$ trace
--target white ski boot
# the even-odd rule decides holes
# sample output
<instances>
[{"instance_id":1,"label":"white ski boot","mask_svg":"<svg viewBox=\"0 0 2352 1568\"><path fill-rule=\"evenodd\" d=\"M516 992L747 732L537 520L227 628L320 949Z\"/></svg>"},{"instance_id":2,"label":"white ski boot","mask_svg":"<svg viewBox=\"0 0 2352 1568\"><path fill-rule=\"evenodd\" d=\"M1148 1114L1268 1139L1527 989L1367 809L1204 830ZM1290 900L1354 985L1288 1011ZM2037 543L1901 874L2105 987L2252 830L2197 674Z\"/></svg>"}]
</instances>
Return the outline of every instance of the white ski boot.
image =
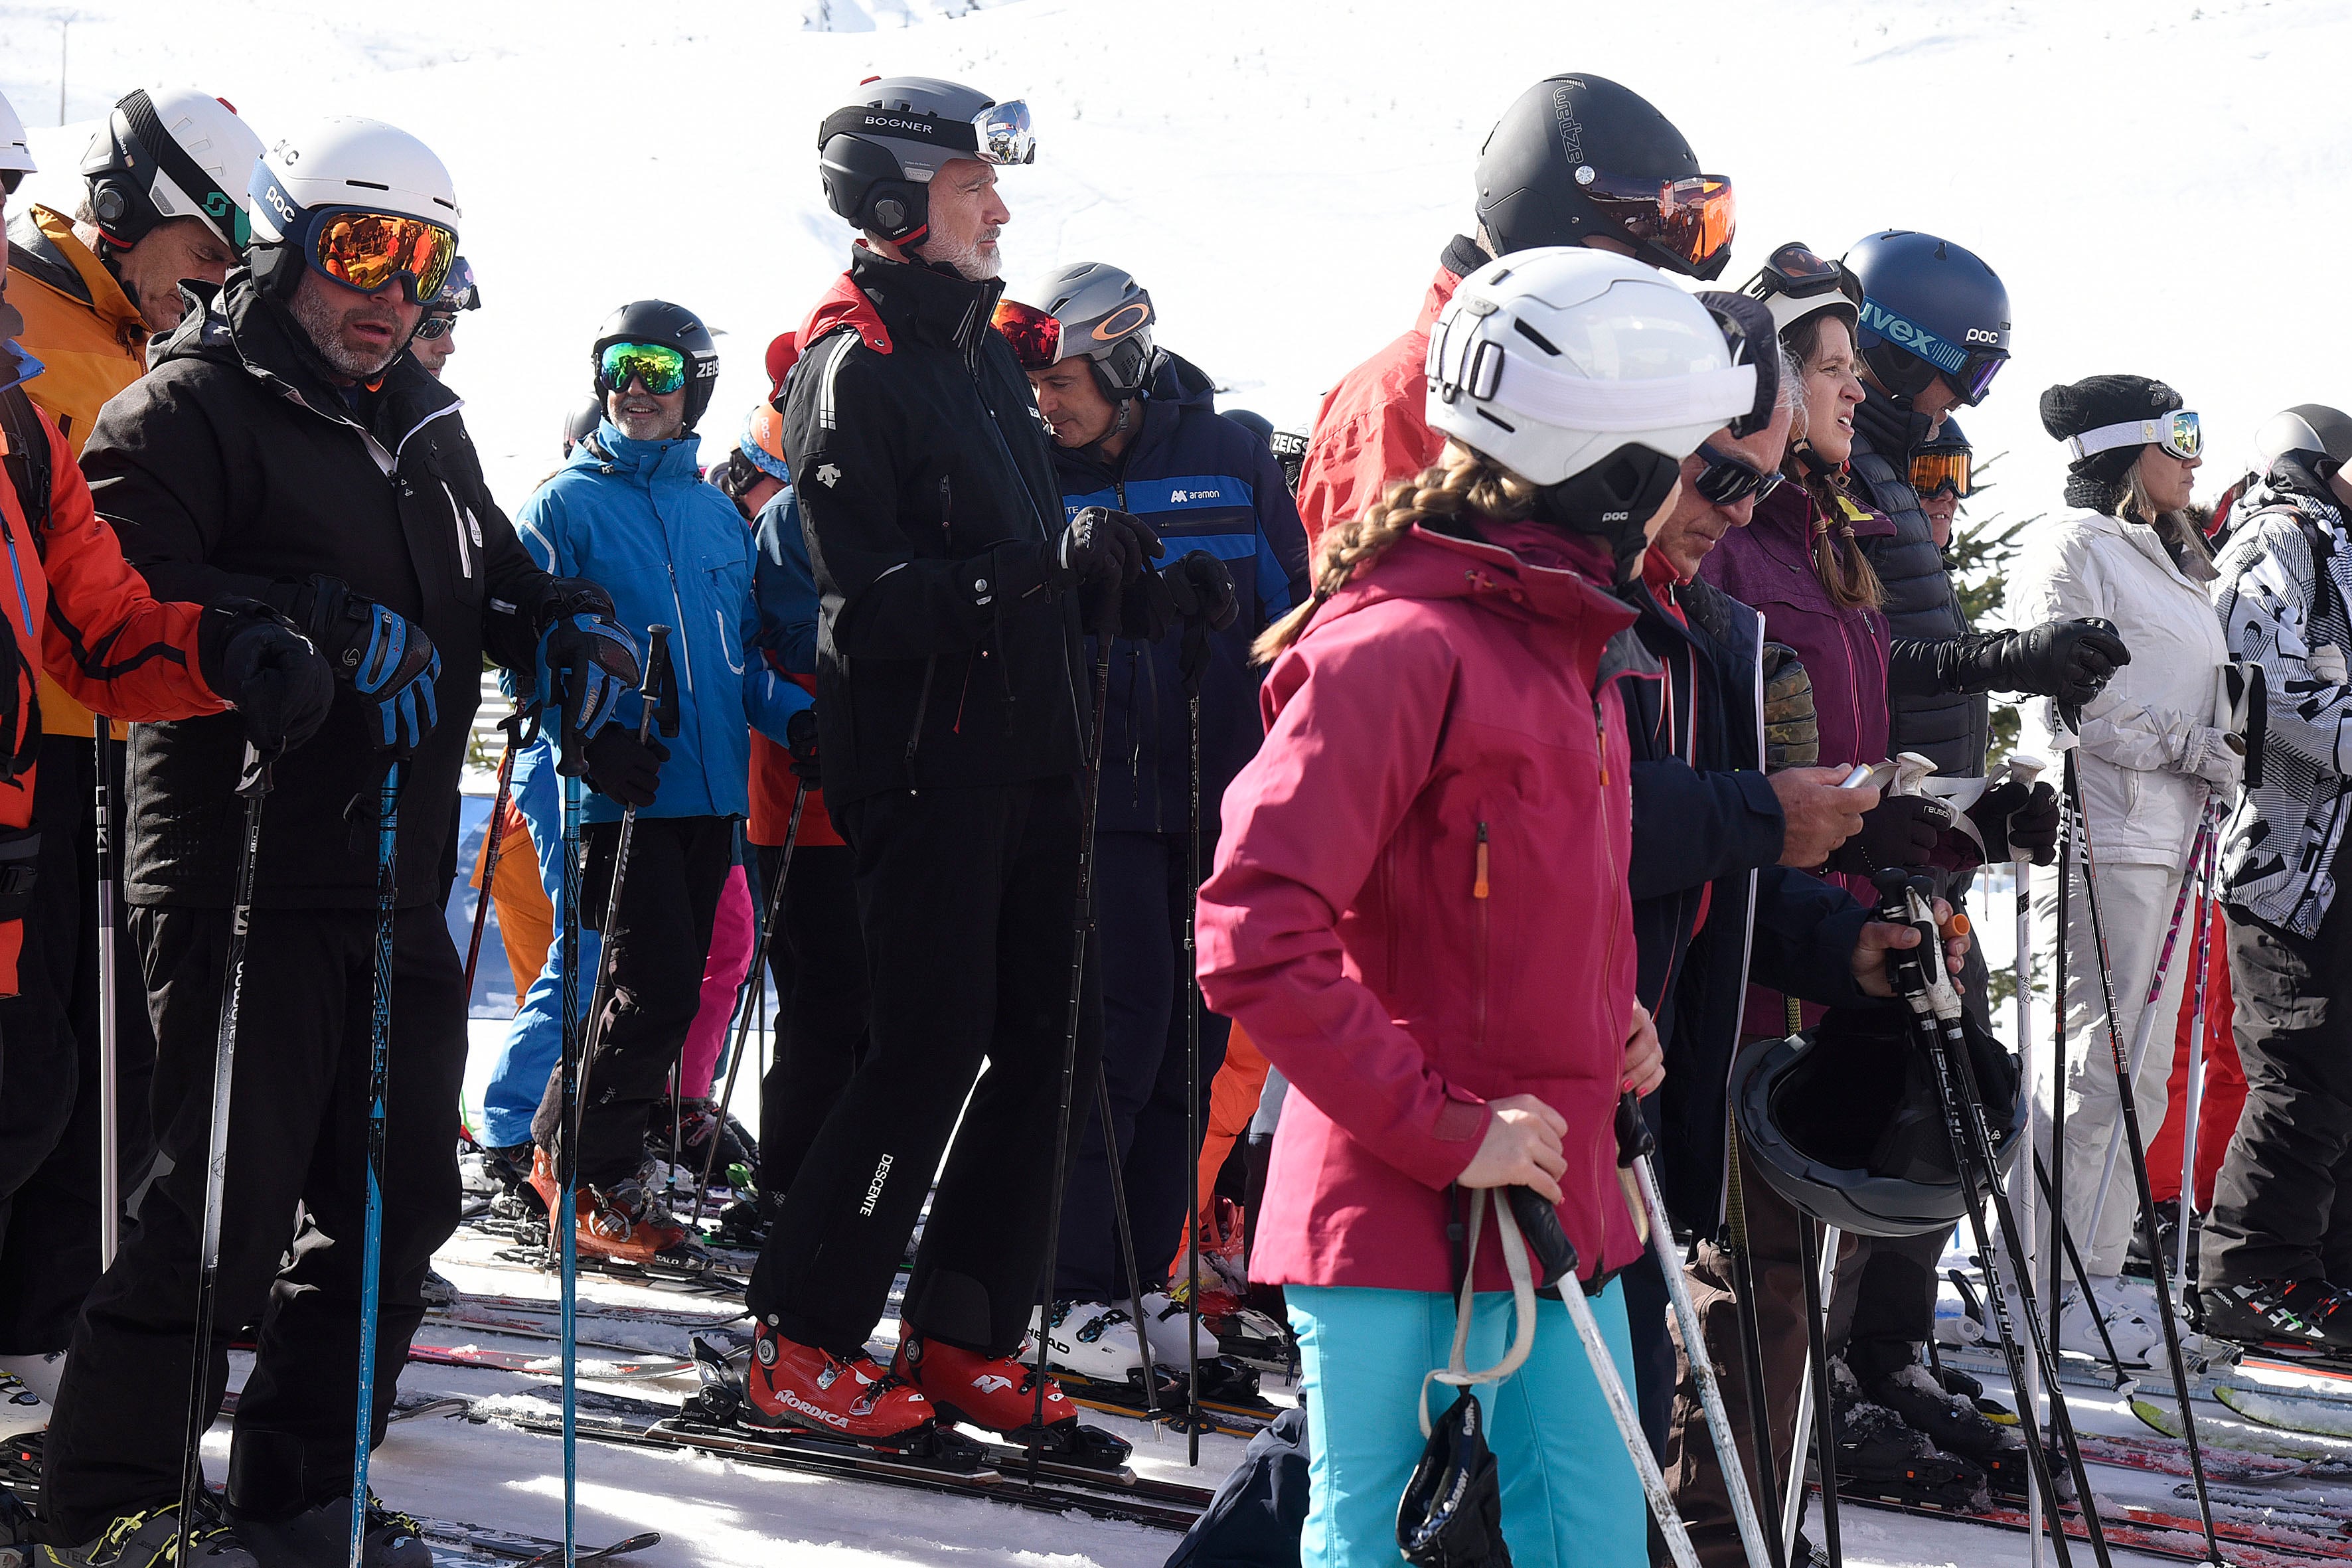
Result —
<instances>
[{"instance_id":1,"label":"white ski boot","mask_svg":"<svg viewBox=\"0 0 2352 1568\"><path fill-rule=\"evenodd\" d=\"M1099 1383L1141 1386L1145 1359L1129 1309L1112 1304L1056 1301L1045 1331L1049 1365L1056 1372ZM1033 1311L1032 1334L1038 1332L1037 1319Z\"/></svg>"},{"instance_id":2,"label":"white ski boot","mask_svg":"<svg viewBox=\"0 0 2352 1568\"><path fill-rule=\"evenodd\" d=\"M30 1388L23 1378L12 1372L0 1372L0 1440L13 1440L45 1431L51 1418L51 1407L47 1401Z\"/></svg>"},{"instance_id":3,"label":"white ski boot","mask_svg":"<svg viewBox=\"0 0 2352 1568\"><path fill-rule=\"evenodd\" d=\"M1166 1291L1146 1291L1140 1299L1146 1320L1145 1326L1153 1359L1163 1366L1180 1373L1188 1363L1187 1337L1188 1312L1183 1303ZM1203 1318L1192 1338L1193 1350L1200 1361L1211 1361L1223 1352L1218 1340Z\"/></svg>"},{"instance_id":4,"label":"white ski boot","mask_svg":"<svg viewBox=\"0 0 2352 1568\"><path fill-rule=\"evenodd\" d=\"M2060 1315L2060 1349L2105 1360L2111 1340L2116 1359L2125 1368L2152 1366L2162 1352L2163 1339L2151 1292L2118 1276L2092 1279L2098 1311L2096 1318L2077 1283L2067 1286ZM2102 1337L2097 1318L2105 1318L2105 1336Z\"/></svg>"}]
</instances>

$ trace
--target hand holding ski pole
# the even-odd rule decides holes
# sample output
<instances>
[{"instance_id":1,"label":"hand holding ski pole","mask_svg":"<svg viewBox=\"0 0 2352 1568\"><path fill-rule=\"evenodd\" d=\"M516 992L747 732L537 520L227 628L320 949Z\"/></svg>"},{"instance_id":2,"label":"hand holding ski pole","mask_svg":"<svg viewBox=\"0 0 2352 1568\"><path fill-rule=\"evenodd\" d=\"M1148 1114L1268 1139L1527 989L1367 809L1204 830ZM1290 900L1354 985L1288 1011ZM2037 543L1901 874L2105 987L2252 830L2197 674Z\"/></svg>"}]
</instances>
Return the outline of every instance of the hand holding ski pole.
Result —
<instances>
[{"instance_id":1,"label":"hand holding ski pole","mask_svg":"<svg viewBox=\"0 0 2352 1568\"><path fill-rule=\"evenodd\" d=\"M1664 1077L1664 1050L1650 1011L1637 1001L1633 1005L1630 1032L1623 1045L1621 1089L1636 1097L1647 1097L1661 1086Z\"/></svg>"},{"instance_id":2,"label":"hand holding ski pole","mask_svg":"<svg viewBox=\"0 0 2352 1568\"><path fill-rule=\"evenodd\" d=\"M1886 919L1883 917L1864 925L1852 956L1851 970L1858 988L1870 996L1891 997L1898 994L1889 973L1892 960L1898 954L1907 954L1922 942L1921 927L1908 922L1899 923ZM1933 901L1931 930L1941 936L1948 975L1958 976L1972 940L1947 900L1938 898Z\"/></svg>"},{"instance_id":3,"label":"hand holding ski pole","mask_svg":"<svg viewBox=\"0 0 2352 1568\"><path fill-rule=\"evenodd\" d=\"M1491 1102L1489 1124L1474 1157L1455 1180L1459 1185L1471 1189L1526 1185L1556 1204L1563 1200L1557 1180L1567 1170L1562 1143L1568 1127L1564 1117L1534 1095L1513 1095Z\"/></svg>"}]
</instances>

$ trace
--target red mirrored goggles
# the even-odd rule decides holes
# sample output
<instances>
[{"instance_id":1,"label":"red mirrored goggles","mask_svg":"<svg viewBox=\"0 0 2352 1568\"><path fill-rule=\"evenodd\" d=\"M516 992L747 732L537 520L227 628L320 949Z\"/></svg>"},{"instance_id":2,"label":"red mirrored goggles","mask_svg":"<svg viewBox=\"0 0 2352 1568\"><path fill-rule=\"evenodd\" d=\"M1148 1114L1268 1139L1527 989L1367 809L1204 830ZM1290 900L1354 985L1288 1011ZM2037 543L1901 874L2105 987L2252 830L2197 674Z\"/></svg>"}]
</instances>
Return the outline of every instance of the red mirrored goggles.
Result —
<instances>
[{"instance_id":1,"label":"red mirrored goggles","mask_svg":"<svg viewBox=\"0 0 2352 1568\"><path fill-rule=\"evenodd\" d=\"M1577 177L1588 200L1636 244L1654 245L1696 272L1731 244L1736 226L1736 199L1730 181L1720 176L1702 175L1672 181L1580 171Z\"/></svg>"},{"instance_id":2,"label":"red mirrored goggles","mask_svg":"<svg viewBox=\"0 0 2352 1568\"><path fill-rule=\"evenodd\" d=\"M370 295L400 279L411 303L433 302L441 293L456 258L457 237L448 227L417 217L337 209L321 214L315 220L309 253L311 264L333 280Z\"/></svg>"},{"instance_id":3,"label":"red mirrored goggles","mask_svg":"<svg viewBox=\"0 0 2352 1568\"><path fill-rule=\"evenodd\" d=\"M1012 348L1024 372L1037 372L1049 368L1062 357L1062 325L1055 316L1006 297L998 302L992 321Z\"/></svg>"}]
</instances>

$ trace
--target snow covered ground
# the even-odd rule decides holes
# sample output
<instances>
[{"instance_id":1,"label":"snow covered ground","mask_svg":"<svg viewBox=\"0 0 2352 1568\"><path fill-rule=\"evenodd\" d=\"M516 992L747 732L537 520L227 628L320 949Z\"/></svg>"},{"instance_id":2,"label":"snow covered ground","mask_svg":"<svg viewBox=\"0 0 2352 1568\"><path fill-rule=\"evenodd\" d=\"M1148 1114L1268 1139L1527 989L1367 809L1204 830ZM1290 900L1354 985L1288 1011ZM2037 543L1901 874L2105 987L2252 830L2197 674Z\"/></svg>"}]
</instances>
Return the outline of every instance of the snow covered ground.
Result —
<instances>
[{"instance_id":1,"label":"snow covered ground","mask_svg":"<svg viewBox=\"0 0 2352 1568\"><path fill-rule=\"evenodd\" d=\"M2210 421L2209 500L2264 415L2298 400L2346 401L2347 331L2331 286L2352 227L2344 195L2352 103L2336 80L2352 51L2352 0L2162 0L1988 5L1967 0L1668 0L1618 7L1478 0L1433 8L1407 0L1192 0L1181 5L1097 0L796 0L656 7L612 0L530 0L376 13L256 0L0 0L0 86L28 121L43 170L26 195L70 206L93 117L137 81L189 81L234 100L266 138L314 112L371 113L424 134L453 168L488 308L465 321L451 374L499 493L511 509L555 462L557 420L587 389L586 342L613 306L648 292L692 304L728 335L710 430L722 439L761 392L761 351L840 267L846 233L824 207L813 167L814 123L869 73L933 72L1031 101L1042 133L1039 163L1008 174L1007 267L1015 282L1076 258L1130 267L1159 301L1161 340L1219 375L1237 405L1303 429L1323 387L1410 321L1440 246L1467 222L1471 165L1487 126L1514 92L1547 71L1595 69L1650 95L1742 194L1733 284L1785 238L1835 250L1880 226L1933 228L1979 249L2011 287L2017 361L1969 426L1982 456L2010 453L1981 508L2023 517L2055 506L2062 462L2033 415L2041 387L2097 371L2133 370L2170 379ZM665 1531L645 1565L799 1563L1158 1564L1173 1540L1148 1531L588 1445L582 1447L583 1536ZM378 1460L385 1494L425 1511L551 1533L561 1515L553 1440L446 1420L399 1426ZM1855 1564L2022 1563L2024 1542L1975 1529L1848 1512L1845 1547ZM462 1284L513 1291L550 1287L483 1264L484 1243L462 1235L442 1261ZM405 1386L486 1391L517 1382L505 1374L418 1367ZM1134 1430L1142 1468L1177 1473L1181 1447ZM1211 1439L1201 1479L1213 1482L1241 1446ZM2118 1495L2158 1495L2146 1479L2100 1471ZM2124 1432L2133 1418L2110 1407L2084 1424Z\"/></svg>"}]
</instances>

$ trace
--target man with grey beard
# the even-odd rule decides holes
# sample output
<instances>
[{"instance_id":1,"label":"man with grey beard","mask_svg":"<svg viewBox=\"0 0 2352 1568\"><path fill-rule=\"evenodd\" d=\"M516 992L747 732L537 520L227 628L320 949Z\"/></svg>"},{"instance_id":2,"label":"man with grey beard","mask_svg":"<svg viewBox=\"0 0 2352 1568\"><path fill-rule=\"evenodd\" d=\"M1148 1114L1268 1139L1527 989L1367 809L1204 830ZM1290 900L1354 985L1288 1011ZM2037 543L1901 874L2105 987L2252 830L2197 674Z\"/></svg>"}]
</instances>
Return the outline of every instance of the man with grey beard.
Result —
<instances>
[{"instance_id":1,"label":"man with grey beard","mask_svg":"<svg viewBox=\"0 0 2352 1568\"><path fill-rule=\"evenodd\" d=\"M455 1115L467 1044L461 966L443 920L460 770L485 655L532 688L541 667L570 704L567 741L611 712L598 685L635 684L636 663L601 590L539 569L490 496L452 397L404 353L454 258L459 210L446 168L415 136L373 121L341 117L289 137L252 168L254 240L223 286L185 285L199 303L156 349L151 372L106 405L82 456L96 506L156 595L209 602L232 595L266 601L305 632L338 675L335 701L315 743L278 758L262 820L242 984L249 1005L236 1043L213 1343L202 1348L206 1426L226 1388L229 1333L258 1321L257 1360L237 1409L223 1507L199 1492L199 1519L182 1521L183 1424L157 1417L159 1394L190 1387L217 1024L243 807L236 794L246 735L234 715L136 728L124 895L157 1041L155 1160L117 1258L82 1309L46 1448L50 1563L255 1568L341 1557L347 1536L360 1332L370 1045L378 947L378 798L388 770L398 789L381 1238L383 1283L373 1420L379 1438L391 1413L431 1255L458 1217ZM368 1568L431 1563L413 1522L371 1505L365 1529Z\"/></svg>"}]
</instances>

